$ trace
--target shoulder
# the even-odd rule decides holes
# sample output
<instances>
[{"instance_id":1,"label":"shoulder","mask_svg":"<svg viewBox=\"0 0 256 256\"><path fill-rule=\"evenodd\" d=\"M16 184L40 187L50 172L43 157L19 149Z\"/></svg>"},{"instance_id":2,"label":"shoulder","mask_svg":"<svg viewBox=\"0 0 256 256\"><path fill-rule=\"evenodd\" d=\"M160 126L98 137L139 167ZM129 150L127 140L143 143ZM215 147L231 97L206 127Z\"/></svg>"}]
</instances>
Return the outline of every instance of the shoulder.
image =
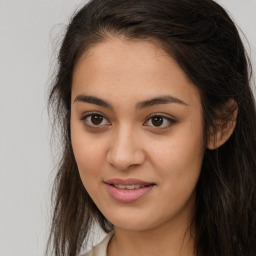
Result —
<instances>
[{"instance_id":1,"label":"shoulder","mask_svg":"<svg viewBox=\"0 0 256 256\"><path fill-rule=\"evenodd\" d=\"M112 237L114 233L115 232L111 232L105 236L102 241L97 244L98 245L93 246L93 247L90 251L83 255L81 256L107 256L107 248L108 244Z\"/></svg>"}]
</instances>

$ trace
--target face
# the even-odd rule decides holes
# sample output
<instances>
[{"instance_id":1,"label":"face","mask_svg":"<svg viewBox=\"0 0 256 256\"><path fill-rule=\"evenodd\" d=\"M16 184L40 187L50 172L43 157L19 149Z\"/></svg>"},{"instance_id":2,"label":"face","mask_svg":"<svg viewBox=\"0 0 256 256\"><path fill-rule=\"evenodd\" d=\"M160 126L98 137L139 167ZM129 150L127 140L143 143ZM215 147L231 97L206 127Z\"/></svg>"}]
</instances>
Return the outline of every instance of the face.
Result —
<instances>
[{"instance_id":1,"label":"face","mask_svg":"<svg viewBox=\"0 0 256 256\"><path fill-rule=\"evenodd\" d=\"M71 108L71 137L74 154L82 181L87 191L101 212L115 227L130 230L146 230L162 226L186 223L191 220L195 203L195 187L200 173L205 147L203 132L203 121L201 105L198 90L189 80L176 62L155 44L144 41L123 41L118 38L112 38L95 46L78 61L73 74Z\"/></svg>"}]
</instances>

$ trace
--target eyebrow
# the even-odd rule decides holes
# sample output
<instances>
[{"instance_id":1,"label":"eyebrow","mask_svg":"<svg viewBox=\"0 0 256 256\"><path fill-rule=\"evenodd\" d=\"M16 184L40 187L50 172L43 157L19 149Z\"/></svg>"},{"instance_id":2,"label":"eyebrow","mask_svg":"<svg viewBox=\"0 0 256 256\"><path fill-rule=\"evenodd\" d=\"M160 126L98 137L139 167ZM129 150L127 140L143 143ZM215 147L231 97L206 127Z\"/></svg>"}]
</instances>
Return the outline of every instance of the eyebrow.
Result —
<instances>
[{"instance_id":1,"label":"eyebrow","mask_svg":"<svg viewBox=\"0 0 256 256\"><path fill-rule=\"evenodd\" d=\"M94 104L100 106L111 109L113 109L113 107L109 103L104 100L94 96L89 96L81 94L79 95L74 99L74 103L77 102L82 102Z\"/></svg>"},{"instance_id":2,"label":"eyebrow","mask_svg":"<svg viewBox=\"0 0 256 256\"><path fill-rule=\"evenodd\" d=\"M142 101L136 104L136 109L141 109L152 106L162 104L167 104L174 103L181 104L187 106L189 105L185 103L185 102L175 97L171 96L159 96L161 97L156 97L148 100ZM99 106L111 109L113 109L112 105L106 101L97 97L93 96L83 95L85 94L79 94L74 100L74 102L81 102L94 104Z\"/></svg>"},{"instance_id":3,"label":"eyebrow","mask_svg":"<svg viewBox=\"0 0 256 256\"><path fill-rule=\"evenodd\" d=\"M152 106L154 105L163 104L175 103L184 105L189 106L185 102L175 97L171 96L162 96L158 97L147 100L137 103L136 108L139 109L140 109Z\"/></svg>"}]
</instances>

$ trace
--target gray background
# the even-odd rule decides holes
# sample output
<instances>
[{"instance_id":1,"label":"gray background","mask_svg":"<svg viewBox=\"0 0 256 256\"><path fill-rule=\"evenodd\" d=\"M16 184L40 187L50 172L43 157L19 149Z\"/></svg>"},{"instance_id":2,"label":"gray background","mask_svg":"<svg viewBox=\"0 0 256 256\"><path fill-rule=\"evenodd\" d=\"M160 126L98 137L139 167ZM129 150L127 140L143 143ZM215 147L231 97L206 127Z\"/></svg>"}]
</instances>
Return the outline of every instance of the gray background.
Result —
<instances>
[{"instance_id":1,"label":"gray background","mask_svg":"<svg viewBox=\"0 0 256 256\"><path fill-rule=\"evenodd\" d=\"M0 256L24 255L39 256L43 255L49 224L49 193L51 185L53 164L54 160L51 155L50 142L50 127L48 119L46 105L47 91L50 81L50 70L54 66L58 42L55 38L61 35L69 18L75 9L87 1L53 0L26 0L20 1L0 0L0 116ZM254 70L256 65L256 34L255 30L256 20L256 0L220 0L217 1L227 9L248 38L251 49L249 53L253 59Z\"/></svg>"}]
</instances>

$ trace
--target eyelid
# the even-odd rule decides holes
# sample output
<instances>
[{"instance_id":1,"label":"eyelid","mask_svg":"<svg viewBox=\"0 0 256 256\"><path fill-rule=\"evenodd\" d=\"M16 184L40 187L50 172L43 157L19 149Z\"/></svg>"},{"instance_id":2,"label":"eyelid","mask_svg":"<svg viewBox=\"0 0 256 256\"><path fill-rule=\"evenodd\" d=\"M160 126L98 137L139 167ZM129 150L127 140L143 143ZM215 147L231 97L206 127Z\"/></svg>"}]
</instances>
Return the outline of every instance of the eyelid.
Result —
<instances>
[{"instance_id":1,"label":"eyelid","mask_svg":"<svg viewBox=\"0 0 256 256\"><path fill-rule=\"evenodd\" d=\"M170 116L170 115L162 113L155 113L151 114L147 117L145 123L144 121L143 126L147 126L152 128L155 129L164 129L168 128L177 122L177 120ZM111 122L106 117L103 113L96 111L92 111L84 113L80 119L82 122L83 120L84 125L90 128L103 128L103 127L111 125ZM107 124L98 124L100 125L89 124L89 123L85 121L85 119L93 115L95 115L93 114L102 116L106 121L107 119ZM151 117L152 118L157 116L158 117L164 118L162 119L167 120L168 124L169 125L161 126L147 125L146 123L150 121Z\"/></svg>"},{"instance_id":2,"label":"eyelid","mask_svg":"<svg viewBox=\"0 0 256 256\"><path fill-rule=\"evenodd\" d=\"M169 115L162 113L153 113L155 114L151 114L150 117L149 115L143 125L152 127L154 129L163 129L168 128L174 124L177 123L177 120ZM150 119L154 117L157 117L155 116L161 117L165 120L166 120L170 123L167 126L163 127L159 126L158 128L157 126L145 125L145 123L149 122Z\"/></svg>"},{"instance_id":3,"label":"eyelid","mask_svg":"<svg viewBox=\"0 0 256 256\"><path fill-rule=\"evenodd\" d=\"M109 124L111 124L109 120L108 120L109 119L105 117L105 115L100 112L92 111L90 112L88 112L84 113L80 119L82 122L83 120L84 125L85 125L90 128L100 128L104 126L106 126L106 125L106 124L101 125L100 123L100 125L96 125L85 123L85 119L95 114L95 115L99 115L103 117L103 118L107 120L108 123L107 125L111 125Z\"/></svg>"}]
</instances>

